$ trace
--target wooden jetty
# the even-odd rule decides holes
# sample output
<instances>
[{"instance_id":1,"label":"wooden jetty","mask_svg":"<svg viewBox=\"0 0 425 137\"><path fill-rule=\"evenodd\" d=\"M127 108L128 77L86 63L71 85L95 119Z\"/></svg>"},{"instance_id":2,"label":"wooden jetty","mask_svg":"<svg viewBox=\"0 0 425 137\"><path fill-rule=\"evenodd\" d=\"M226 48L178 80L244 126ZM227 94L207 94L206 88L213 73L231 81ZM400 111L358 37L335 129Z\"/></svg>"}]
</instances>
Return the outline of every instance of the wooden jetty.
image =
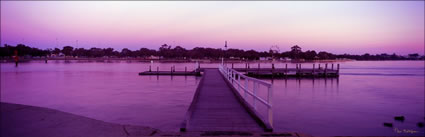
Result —
<instances>
[{"instance_id":1,"label":"wooden jetty","mask_svg":"<svg viewBox=\"0 0 425 137\"><path fill-rule=\"evenodd\" d=\"M340 66L338 63L334 69L334 64L327 64L323 64L324 67L321 67L319 63L316 69L316 64L312 64L312 68L302 68L301 64L296 64L296 68L288 68L287 63L284 68L275 68L273 63L271 68L260 68L260 64L255 68L250 68L248 63L245 66L245 68L233 68L234 64L231 64L231 68L247 76L255 77L268 78L282 78L291 77L314 78L326 78L339 77L339 72ZM159 71L158 66L156 71L152 71L150 66L149 71L141 72L140 71L139 75L191 75L200 76L202 72L206 69L212 69L210 68L201 68L198 64L198 68L192 71L187 71L187 67L185 67L185 71L175 71L175 67L173 65L170 69L170 71Z\"/></svg>"},{"instance_id":2,"label":"wooden jetty","mask_svg":"<svg viewBox=\"0 0 425 137\"><path fill-rule=\"evenodd\" d=\"M140 72L139 75L187 75L200 76L201 74L201 72L199 68L196 69L192 71L187 71L187 67L186 66L184 71L176 71L174 66L173 65L170 69L170 71L159 71L159 67L158 66L156 71L152 71L150 66L149 69L149 70L144 72Z\"/></svg>"},{"instance_id":3,"label":"wooden jetty","mask_svg":"<svg viewBox=\"0 0 425 137\"><path fill-rule=\"evenodd\" d=\"M266 126L261 120L259 115L244 101L236 90L222 74L218 69L204 69L204 74L196 90L194 97L183 122L180 129L182 131L261 131L271 131L270 126Z\"/></svg>"},{"instance_id":4,"label":"wooden jetty","mask_svg":"<svg viewBox=\"0 0 425 137\"><path fill-rule=\"evenodd\" d=\"M199 76L202 74L198 71L146 71L144 72L140 72L139 75L186 75Z\"/></svg>"},{"instance_id":5,"label":"wooden jetty","mask_svg":"<svg viewBox=\"0 0 425 137\"><path fill-rule=\"evenodd\" d=\"M251 68L247 67L243 68L233 68L233 69L242 73L248 76L257 77L270 77L275 78L296 77L339 77L339 64L337 64L337 68L335 70L334 68L334 64L332 64L332 67L328 68L328 64L325 64L325 68L321 68L319 64L319 68L315 68L315 64L314 63L312 68L301 68L301 64L297 64L295 68L288 68L286 63L285 68L275 68L273 63L271 68L260 68L259 64L257 68Z\"/></svg>"}]
</instances>

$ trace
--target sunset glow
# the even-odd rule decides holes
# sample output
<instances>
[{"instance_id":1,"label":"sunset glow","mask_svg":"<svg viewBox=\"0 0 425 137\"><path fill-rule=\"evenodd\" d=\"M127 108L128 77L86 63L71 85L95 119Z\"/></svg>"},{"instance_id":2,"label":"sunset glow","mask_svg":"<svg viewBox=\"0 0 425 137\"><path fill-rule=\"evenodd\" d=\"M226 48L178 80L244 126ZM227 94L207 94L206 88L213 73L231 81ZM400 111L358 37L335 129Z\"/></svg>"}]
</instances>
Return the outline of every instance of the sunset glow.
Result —
<instances>
[{"instance_id":1,"label":"sunset glow","mask_svg":"<svg viewBox=\"0 0 425 137\"><path fill-rule=\"evenodd\" d=\"M1 44L14 44L23 43L29 46L45 49L65 46L82 47L86 48L97 47L103 48L112 47L119 51L123 48L136 49L143 47L154 49L158 49L160 45L166 43L174 46L179 45L185 48L204 47L223 48L226 39L230 48L251 49L263 51L267 50L273 45L278 45L282 51L288 51L292 45L299 45L305 50L327 51L339 54L344 53L357 54L370 53L374 54L383 53L395 53L400 54L417 53L424 54L424 1L411 1L407 2L395 1L320 1L316 2L308 1L297 2L293 1L239 1L219 2L205 1L201 2L187 1L164 1L160 2L142 1L111 2L101 1L84 2L80 1L23 1L1 1Z\"/></svg>"}]
</instances>

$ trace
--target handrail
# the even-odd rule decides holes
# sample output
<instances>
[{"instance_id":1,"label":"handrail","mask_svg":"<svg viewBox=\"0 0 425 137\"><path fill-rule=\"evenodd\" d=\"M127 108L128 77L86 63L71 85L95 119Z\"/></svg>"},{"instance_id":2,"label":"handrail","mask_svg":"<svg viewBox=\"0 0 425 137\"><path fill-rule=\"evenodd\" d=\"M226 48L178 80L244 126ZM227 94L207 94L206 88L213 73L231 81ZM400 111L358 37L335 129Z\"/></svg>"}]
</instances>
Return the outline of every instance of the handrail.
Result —
<instances>
[{"instance_id":1,"label":"handrail","mask_svg":"<svg viewBox=\"0 0 425 137\"><path fill-rule=\"evenodd\" d=\"M234 88L235 89L239 92L243 91L244 95L243 99L246 99L247 95L249 95L253 97L253 101L252 106L256 112L257 110L256 104L257 100L263 104L267 107L267 120L271 127L273 122L272 105L272 94L273 96L272 84L268 82L258 79L246 76L243 74L233 69L227 67L222 64L220 64L219 69L222 74L226 77L226 80L232 83L236 83L236 87L234 84L231 84ZM268 98L264 99L257 95L257 91L258 91L260 85L266 86L267 90L267 97ZM253 81L253 88L249 89L248 85L249 81ZM244 80L244 84L241 83L241 78L245 79Z\"/></svg>"}]
</instances>

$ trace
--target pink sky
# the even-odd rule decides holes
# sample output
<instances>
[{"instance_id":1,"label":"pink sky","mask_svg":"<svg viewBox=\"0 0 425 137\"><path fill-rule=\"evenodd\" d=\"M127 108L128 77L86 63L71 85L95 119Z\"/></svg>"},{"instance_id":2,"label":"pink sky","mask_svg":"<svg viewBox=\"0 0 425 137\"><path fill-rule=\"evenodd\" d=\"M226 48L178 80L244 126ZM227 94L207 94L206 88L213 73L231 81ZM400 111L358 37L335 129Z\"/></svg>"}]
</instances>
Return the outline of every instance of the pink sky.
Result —
<instances>
[{"instance_id":1,"label":"pink sky","mask_svg":"<svg viewBox=\"0 0 425 137\"><path fill-rule=\"evenodd\" d=\"M158 49L161 44L179 45L189 49L196 47L204 47L223 48L226 39L230 48L253 49L262 51L267 50L273 45L278 45L282 51L288 51L292 45L299 45L305 50L327 51L339 54L343 53L358 54L369 53L373 54L388 53L406 54L411 53L424 53L424 1L411 1L407 2L397 1L271 1L262 2L258 1L203 1L199 2L191 1L163 1L159 2L147 1L87 1L1 1L1 44L12 44L23 43L30 46L44 49L57 47L61 48L67 45L86 48L97 47L103 48L112 47L118 50L123 48L138 49L142 47L153 49Z\"/></svg>"}]
</instances>

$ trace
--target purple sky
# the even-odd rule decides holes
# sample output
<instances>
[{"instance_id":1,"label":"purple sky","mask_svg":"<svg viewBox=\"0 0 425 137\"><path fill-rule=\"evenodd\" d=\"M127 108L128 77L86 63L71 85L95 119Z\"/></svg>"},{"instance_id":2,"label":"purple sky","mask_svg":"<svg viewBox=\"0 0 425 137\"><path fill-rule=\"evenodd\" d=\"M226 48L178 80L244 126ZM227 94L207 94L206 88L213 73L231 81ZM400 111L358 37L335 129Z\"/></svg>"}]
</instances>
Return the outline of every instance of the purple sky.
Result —
<instances>
[{"instance_id":1,"label":"purple sky","mask_svg":"<svg viewBox=\"0 0 425 137\"><path fill-rule=\"evenodd\" d=\"M400 54L417 53L424 54L424 1L411 1L407 2L397 1L281 1L223 1L219 2L209 1L163 1L159 2L147 1L127 1L123 2L111 1L23 1L1 1L1 44L12 44L23 43L30 46L44 49L57 47L61 48L67 45L86 48L97 47L103 48L112 47L118 50L123 48L138 49L142 47L153 49L158 49L161 44L179 45L189 49L196 47L204 47L223 48L226 39L230 48L251 49L263 51L268 49L273 45L278 45L282 51L288 51L292 45L299 45L305 50L327 51L339 54L343 53L358 54L369 53L373 54L382 53L395 53Z\"/></svg>"}]
</instances>

